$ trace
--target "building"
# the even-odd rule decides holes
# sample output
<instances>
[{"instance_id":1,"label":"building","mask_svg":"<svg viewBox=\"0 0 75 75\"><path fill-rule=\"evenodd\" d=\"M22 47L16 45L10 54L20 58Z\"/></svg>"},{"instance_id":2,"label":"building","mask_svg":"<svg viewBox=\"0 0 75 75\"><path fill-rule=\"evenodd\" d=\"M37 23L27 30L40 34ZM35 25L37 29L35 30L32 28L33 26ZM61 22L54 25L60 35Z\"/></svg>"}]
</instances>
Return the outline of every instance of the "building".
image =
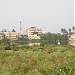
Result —
<instances>
[{"instance_id":1,"label":"building","mask_svg":"<svg viewBox=\"0 0 75 75\"><path fill-rule=\"evenodd\" d=\"M28 36L28 39L40 39L40 36L42 32L41 28L35 27L31 27L27 29L24 31L24 34Z\"/></svg>"},{"instance_id":2,"label":"building","mask_svg":"<svg viewBox=\"0 0 75 75\"><path fill-rule=\"evenodd\" d=\"M5 32L0 32L0 40L4 39L4 38L12 40L16 40L17 38L18 32L12 32L8 31L10 32L7 31Z\"/></svg>"},{"instance_id":3,"label":"building","mask_svg":"<svg viewBox=\"0 0 75 75\"><path fill-rule=\"evenodd\" d=\"M12 40L17 40L17 35L20 33L16 32L4 32L6 38Z\"/></svg>"},{"instance_id":4,"label":"building","mask_svg":"<svg viewBox=\"0 0 75 75\"><path fill-rule=\"evenodd\" d=\"M69 37L69 45L71 45L75 46L75 33L73 34L71 34L67 37Z\"/></svg>"},{"instance_id":5,"label":"building","mask_svg":"<svg viewBox=\"0 0 75 75\"><path fill-rule=\"evenodd\" d=\"M5 36L3 32L0 32L0 40L4 39L5 37Z\"/></svg>"}]
</instances>

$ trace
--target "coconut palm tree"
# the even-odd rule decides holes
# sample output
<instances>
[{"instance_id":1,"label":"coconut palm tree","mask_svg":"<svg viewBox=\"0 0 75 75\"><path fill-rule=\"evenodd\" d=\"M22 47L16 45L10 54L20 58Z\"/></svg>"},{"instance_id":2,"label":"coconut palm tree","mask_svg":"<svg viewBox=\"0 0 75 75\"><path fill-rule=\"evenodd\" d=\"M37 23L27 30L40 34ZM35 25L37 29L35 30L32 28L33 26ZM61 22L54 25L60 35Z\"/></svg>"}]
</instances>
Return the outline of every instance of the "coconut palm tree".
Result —
<instances>
[{"instance_id":1,"label":"coconut palm tree","mask_svg":"<svg viewBox=\"0 0 75 75\"><path fill-rule=\"evenodd\" d=\"M71 28L69 28L68 32L69 30L69 35L71 32Z\"/></svg>"},{"instance_id":2,"label":"coconut palm tree","mask_svg":"<svg viewBox=\"0 0 75 75\"><path fill-rule=\"evenodd\" d=\"M75 31L75 27L73 25L72 29L74 33Z\"/></svg>"},{"instance_id":3,"label":"coconut palm tree","mask_svg":"<svg viewBox=\"0 0 75 75\"><path fill-rule=\"evenodd\" d=\"M12 31L12 32L16 32L14 28Z\"/></svg>"},{"instance_id":4,"label":"coconut palm tree","mask_svg":"<svg viewBox=\"0 0 75 75\"><path fill-rule=\"evenodd\" d=\"M63 34L67 34L69 32L67 30L62 28L61 31Z\"/></svg>"},{"instance_id":5,"label":"coconut palm tree","mask_svg":"<svg viewBox=\"0 0 75 75\"><path fill-rule=\"evenodd\" d=\"M5 29L3 29L2 32L7 32L7 30Z\"/></svg>"},{"instance_id":6,"label":"coconut palm tree","mask_svg":"<svg viewBox=\"0 0 75 75\"><path fill-rule=\"evenodd\" d=\"M61 27L61 33L65 32L64 31L63 27L62 29Z\"/></svg>"}]
</instances>

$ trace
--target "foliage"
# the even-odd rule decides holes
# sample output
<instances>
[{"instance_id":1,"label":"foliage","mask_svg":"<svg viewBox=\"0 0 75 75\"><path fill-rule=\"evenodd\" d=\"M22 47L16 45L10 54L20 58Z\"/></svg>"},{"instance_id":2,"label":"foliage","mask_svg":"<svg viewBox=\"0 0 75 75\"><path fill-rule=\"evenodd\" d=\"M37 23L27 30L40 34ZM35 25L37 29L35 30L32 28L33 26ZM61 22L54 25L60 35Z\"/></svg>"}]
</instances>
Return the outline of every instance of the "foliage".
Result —
<instances>
[{"instance_id":1,"label":"foliage","mask_svg":"<svg viewBox=\"0 0 75 75\"><path fill-rule=\"evenodd\" d=\"M44 74L40 74L37 69L30 71L25 75L42 75Z\"/></svg>"},{"instance_id":2,"label":"foliage","mask_svg":"<svg viewBox=\"0 0 75 75\"><path fill-rule=\"evenodd\" d=\"M10 50L0 50L0 75L75 75L75 47L73 46L69 46L65 45L67 46L61 45L63 46L59 45L61 46L54 45L44 44L44 46L31 46L31 47L23 45L15 45L13 46L15 47ZM13 50L16 46L18 49L18 51ZM48 50L51 50L51 53L48 53ZM4 47L3 45L2 47Z\"/></svg>"},{"instance_id":3,"label":"foliage","mask_svg":"<svg viewBox=\"0 0 75 75\"><path fill-rule=\"evenodd\" d=\"M11 50L11 48L10 43L6 43L5 50Z\"/></svg>"},{"instance_id":4,"label":"foliage","mask_svg":"<svg viewBox=\"0 0 75 75\"><path fill-rule=\"evenodd\" d=\"M64 34L65 35L51 33L47 32L49 33L43 34L41 36L41 43L44 44L52 44L57 45L58 44L58 40L59 41L61 45L69 44L68 43L68 36Z\"/></svg>"}]
</instances>

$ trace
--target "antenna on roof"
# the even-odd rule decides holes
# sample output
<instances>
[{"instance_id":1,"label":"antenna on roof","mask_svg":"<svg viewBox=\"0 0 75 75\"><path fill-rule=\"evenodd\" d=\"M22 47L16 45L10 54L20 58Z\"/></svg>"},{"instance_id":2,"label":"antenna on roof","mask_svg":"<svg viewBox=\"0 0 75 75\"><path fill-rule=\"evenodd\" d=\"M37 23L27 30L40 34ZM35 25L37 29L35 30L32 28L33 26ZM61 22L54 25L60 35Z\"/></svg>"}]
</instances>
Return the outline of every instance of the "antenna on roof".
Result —
<instances>
[{"instance_id":1,"label":"antenna on roof","mask_svg":"<svg viewBox=\"0 0 75 75\"><path fill-rule=\"evenodd\" d=\"M20 21L20 33L22 33L22 26L21 28L22 21Z\"/></svg>"}]
</instances>

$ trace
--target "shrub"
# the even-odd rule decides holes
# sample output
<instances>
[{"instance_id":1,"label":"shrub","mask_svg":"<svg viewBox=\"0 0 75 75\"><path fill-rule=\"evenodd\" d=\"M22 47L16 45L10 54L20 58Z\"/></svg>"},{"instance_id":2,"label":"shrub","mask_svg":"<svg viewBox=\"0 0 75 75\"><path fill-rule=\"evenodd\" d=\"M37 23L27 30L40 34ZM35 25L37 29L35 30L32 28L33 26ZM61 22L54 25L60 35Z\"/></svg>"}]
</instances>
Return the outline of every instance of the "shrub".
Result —
<instances>
[{"instance_id":1,"label":"shrub","mask_svg":"<svg viewBox=\"0 0 75 75\"><path fill-rule=\"evenodd\" d=\"M35 70L31 70L25 75L44 75L40 73L40 71L39 73L37 69L33 69Z\"/></svg>"},{"instance_id":2,"label":"shrub","mask_svg":"<svg viewBox=\"0 0 75 75\"><path fill-rule=\"evenodd\" d=\"M10 43L6 43L5 50L11 50L11 46Z\"/></svg>"}]
</instances>

